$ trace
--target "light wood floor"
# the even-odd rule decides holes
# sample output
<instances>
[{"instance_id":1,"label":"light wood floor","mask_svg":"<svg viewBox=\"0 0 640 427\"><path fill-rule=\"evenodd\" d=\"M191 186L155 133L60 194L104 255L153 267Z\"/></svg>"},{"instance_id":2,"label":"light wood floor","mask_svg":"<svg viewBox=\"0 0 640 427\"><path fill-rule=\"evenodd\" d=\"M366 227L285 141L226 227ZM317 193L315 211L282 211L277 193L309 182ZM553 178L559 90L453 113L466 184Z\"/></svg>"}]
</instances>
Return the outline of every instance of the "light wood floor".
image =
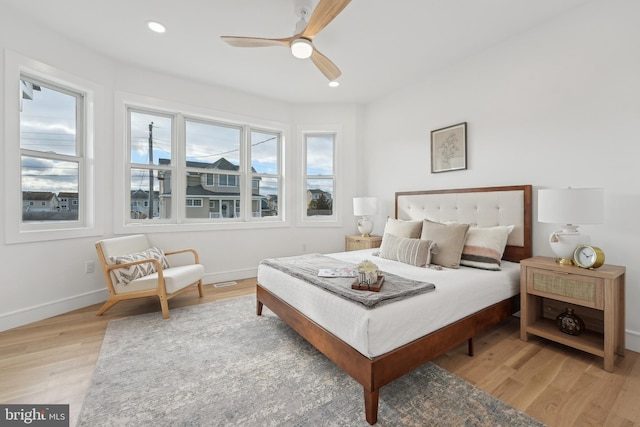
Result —
<instances>
[{"instance_id":1,"label":"light wood floor","mask_svg":"<svg viewBox=\"0 0 640 427\"><path fill-rule=\"evenodd\" d=\"M640 426L640 354L627 351L625 357L617 359L613 374L601 370L602 359L537 338L524 342L519 339L519 323L516 317L505 324L474 339L477 354L472 358L465 354L465 344L435 359L437 364L550 426ZM101 316L94 316L99 305L89 307L0 333L0 403L51 404L70 404L71 426L75 425L99 352L108 321L113 319L161 310L156 297L142 300L121 302ZM255 293L255 279L239 280L237 285L228 287L205 286L205 298L198 298L196 288L170 300L170 308L203 303Z\"/></svg>"}]
</instances>

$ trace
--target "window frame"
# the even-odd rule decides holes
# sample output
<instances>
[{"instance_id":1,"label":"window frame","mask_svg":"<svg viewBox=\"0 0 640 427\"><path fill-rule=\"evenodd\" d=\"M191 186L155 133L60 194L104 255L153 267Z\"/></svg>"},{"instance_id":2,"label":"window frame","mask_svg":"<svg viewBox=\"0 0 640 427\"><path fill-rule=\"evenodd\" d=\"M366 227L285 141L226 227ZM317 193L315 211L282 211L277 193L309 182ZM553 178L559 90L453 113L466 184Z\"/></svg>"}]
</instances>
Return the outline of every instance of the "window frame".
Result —
<instances>
[{"instance_id":1,"label":"window frame","mask_svg":"<svg viewBox=\"0 0 640 427\"><path fill-rule=\"evenodd\" d=\"M287 124L216 111L204 108L151 98L136 94L115 91L116 119L116 142L114 188L130 189L128 176L130 151L127 133L129 132L128 117L129 107L144 112L155 112L166 115L174 114L176 118L174 131L177 137L173 140L172 155L172 175L172 212L176 213L169 219L141 222L126 217L123 198L116 195L114 202L114 233L119 234L138 232L160 232L285 227L290 225L282 206L277 217L261 218L252 217L250 210L251 195L250 172L250 153L248 149L248 133L251 128L265 129L280 135L280 164L284 162L285 145L290 128ZM186 136L185 123L189 120L242 128L243 134L240 149L240 167L238 171L224 171L228 175L234 175L245 192L242 199L240 217L228 218L188 218L186 203L186 172L212 173L208 170L186 167ZM279 197L284 197L283 188L279 188ZM284 184L284 175L281 169L280 178ZM203 199L203 207L209 206ZM184 199L183 203L177 202Z\"/></svg>"},{"instance_id":2,"label":"window frame","mask_svg":"<svg viewBox=\"0 0 640 427\"><path fill-rule=\"evenodd\" d=\"M98 146L96 142L97 128L96 117L101 111L100 104L104 99L102 86L55 67L10 51L5 50L5 203L7 207L16 206L6 210L5 221L5 244L45 241L103 235L101 207L102 201L96 195L99 167L95 161ZM83 98L82 106L76 110L76 117L83 118L75 124L78 131L76 156L71 156L26 150L20 147L20 81L25 78L37 81L48 87L74 96L78 94ZM22 172L21 159L23 154L30 155L30 153L40 158L53 158L57 160L78 161L78 198L82 202L78 204L78 220L70 221L46 221L35 223L23 223L22 218Z\"/></svg>"},{"instance_id":3,"label":"window frame","mask_svg":"<svg viewBox=\"0 0 640 427\"><path fill-rule=\"evenodd\" d=\"M340 201L340 195L342 191L342 186L340 178L341 172L340 156L338 154L341 149L341 143L342 127L335 125L308 126L302 125L297 130L298 139L301 143L300 165L301 175L301 183L299 191L299 212L298 221L299 225L309 227L338 227L342 226L342 213L343 207ZM330 135L334 135L333 146L333 175L328 176L307 175L307 147L306 138L310 135ZM332 215L320 216L307 216L307 179L316 177L329 178L333 178Z\"/></svg>"}]
</instances>

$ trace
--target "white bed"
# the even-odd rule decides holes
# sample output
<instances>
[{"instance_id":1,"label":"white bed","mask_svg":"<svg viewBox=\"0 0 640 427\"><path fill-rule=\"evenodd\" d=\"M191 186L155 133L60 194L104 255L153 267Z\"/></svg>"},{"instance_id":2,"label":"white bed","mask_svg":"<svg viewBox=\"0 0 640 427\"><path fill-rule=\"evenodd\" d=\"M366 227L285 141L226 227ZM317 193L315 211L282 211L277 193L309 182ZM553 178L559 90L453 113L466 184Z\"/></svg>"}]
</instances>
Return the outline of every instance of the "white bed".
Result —
<instances>
[{"instance_id":1,"label":"white bed","mask_svg":"<svg viewBox=\"0 0 640 427\"><path fill-rule=\"evenodd\" d=\"M264 265L259 266L258 281L263 287L354 348L369 359L379 356L463 318L484 308L518 294L520 287L519 281L520 275L519 264L503 260L501 271L489 271L463 266L458 269L446 269L438 270L415 266L374 256L379 250L366 249L358 251L329 254L332 258L356 264L365 259L372 260L381 270L411 279L436 284L436 290L369 310L362 305L334 295L317 286L288 275L284 272Z\"/></svg>"},{"instance_id":2,"label":"white bed","mask_svg":"<svg viewBox=\"0 0 640 427\"><path fill-rule=\"evenodd\" d=\"M364 259L370 259L383 271L411 279L435 283L436 290L370 309L338 296L277 269L261 264L258 269L257 314L260 315L264 304L342 369L363 385L366 420L371 424L376 424L380 388L448 350L468 340L470 356L473 352L472 339L476 334L501 322L519 309L519 261L531 256L531 185L396 193L396 219L465 223L483 227L514 225L502 258L501 271L489 271L466 267L438 270L415 266L372 256L376 249L330 254L332 258L356 264Z\"/></svg>"}]
</instances>

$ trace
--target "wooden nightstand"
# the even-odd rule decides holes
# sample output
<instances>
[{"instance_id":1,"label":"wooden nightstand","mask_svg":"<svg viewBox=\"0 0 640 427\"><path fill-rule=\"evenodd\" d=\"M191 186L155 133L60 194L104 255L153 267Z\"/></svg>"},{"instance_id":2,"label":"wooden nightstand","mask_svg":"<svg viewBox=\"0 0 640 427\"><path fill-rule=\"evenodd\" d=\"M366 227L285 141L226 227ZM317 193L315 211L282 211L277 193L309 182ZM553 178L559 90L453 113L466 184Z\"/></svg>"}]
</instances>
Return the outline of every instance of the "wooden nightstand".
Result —
<instances>
[{"instance_id":1,"label":"wooden nightstand","mask_svg":"<svg viewBox=\"0 0 640 427\"><path fill-rule=\"evenodd\" d=\"M380 248L382 240L382 236L372 236L364 237L360 235L351 235L345 237L345 251L351 251L364 249L375 248Z\"/></svg>"},{"instance_id":2,"label":"wooden nightstand","mask_svg":"<svg viewBox=\"0 0 640 427\"><path fill-rule=\"evenodd\" d=\"M543 257L533 257L520 262L521 268L521 339L527 342L529 334L545 338L604 358L604 370L613 372L615 355L624 355L625 343L624 327L625 315L625 267L606 264L597 269L592 270L571 266L559 265L553 258ZM555 322L556 315L564 312L565 308L573 308L575 312L585 323L586 330L582 334L575 336L561 332Z\"/></svg>"}]
</instances>

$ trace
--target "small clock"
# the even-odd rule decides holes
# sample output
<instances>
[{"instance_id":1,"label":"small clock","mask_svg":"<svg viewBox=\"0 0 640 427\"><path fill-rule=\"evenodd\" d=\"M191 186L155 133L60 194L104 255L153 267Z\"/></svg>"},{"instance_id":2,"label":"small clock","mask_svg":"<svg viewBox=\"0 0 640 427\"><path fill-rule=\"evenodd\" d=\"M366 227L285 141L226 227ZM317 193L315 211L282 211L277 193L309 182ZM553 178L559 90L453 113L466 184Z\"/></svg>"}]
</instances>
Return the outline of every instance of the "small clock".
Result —
<instances>
[{"instance_id":1,"label":"small clock","mask_svg":"<svg viewBox=\"0 0 640 427\"><path fill-rule=\"evenodd\" d=\"M594 269L599 267L604 264L605 256L604 252L600 248L593 246L584 244L577 247L574 252L574 261L576 265L582 268L587 268Z\"/></svg>"}]
</instances>

